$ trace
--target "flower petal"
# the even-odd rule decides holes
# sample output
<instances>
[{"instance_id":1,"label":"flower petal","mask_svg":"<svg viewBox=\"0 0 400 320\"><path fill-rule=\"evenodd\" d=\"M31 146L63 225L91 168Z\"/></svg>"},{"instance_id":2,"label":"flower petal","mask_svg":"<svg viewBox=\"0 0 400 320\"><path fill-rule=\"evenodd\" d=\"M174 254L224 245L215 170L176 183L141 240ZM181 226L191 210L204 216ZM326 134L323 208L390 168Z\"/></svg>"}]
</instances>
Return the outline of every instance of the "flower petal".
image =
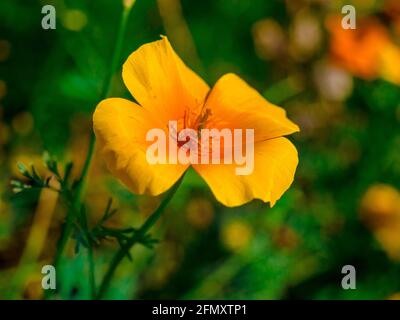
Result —
<instances>
[{"instance_id":1,"label":"flower petal","mask_svg":"<svg viewBox=\"0 0 400 320\"><path fill-rule=\"evenodd\" d=\"M177 164L172 165L168 164L149 164L146 158L146 152L147 148L150 143L146 141L146 135L149 130L153 128L161 128L159 120L151 114L145 109L134 103L124 99L116 98L111 98L101 101L96 109L93 117L94 129L96 136L107 166L113 175L117 177L131 190L135 193L142 194L158 195L170 188L179 178L184 172L188 166Z\"/></svg>"},{"instance_id":2,"label":"flower petal","mask_svg":"<svg viewBox=\"0 0 400 320\"><path fill-rule=\"evenodd\" d=\"M270 103L259 94L256 90L252 88L236 75L232 74L227 74L219 79L211 91L204 107L212 112L206 125L207 128L247 129L254 129L255 135L255 141L261 141L287 135L299 131L299 127L287 118L285 110Z\"/></svg>"},{"instance_id":3,"label":"flower petal","mask_svg":"<svg viewBox=\"0 0 400 320\"><path fill-rule=\"evenodd\" d=\"M254 144L254 171L249 175L236 175L237 164L207 164L193 165L194 168L210 187L218 201L227 206L231 207L241 205L254 199L260 199L265 202L269 202L272 207L289 187L293 181L295 172L298 162L298 158L297 151L293 144L286 138L281 137L256 143Z\"/></svg>"},{"instance_id":4,"label":"flower petal","mask_svg":"<svg viewBox=\"0 0 400 320\"><path fill-rule=\"evenodd\" d=\"M201 109L205 98L209 91L208 85L197 75L184 64L174 51L166 37L162 37L162 39L142 46L131 54L123 66L123 71L122 75L125 84L138 103L148 110L156 114L164 120L178 120L183 117L185 110L189 109L194 112Z\"/></svg>"}]
</instances>

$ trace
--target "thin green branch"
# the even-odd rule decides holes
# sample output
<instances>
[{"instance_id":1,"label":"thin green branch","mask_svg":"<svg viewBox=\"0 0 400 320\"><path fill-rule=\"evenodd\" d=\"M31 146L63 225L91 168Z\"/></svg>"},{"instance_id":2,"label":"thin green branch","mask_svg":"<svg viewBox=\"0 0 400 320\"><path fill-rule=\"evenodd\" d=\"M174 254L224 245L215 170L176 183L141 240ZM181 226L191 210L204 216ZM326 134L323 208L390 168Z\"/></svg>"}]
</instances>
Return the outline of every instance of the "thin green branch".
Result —
<instances>
[{"instance_id":1,"label":"thin green branch","mask_svg":"<svg viewBox=\"0 0 400 320\"><path fill-rule=\"evenodd\" d=\"M81 175L77 183L70 208L67 213L66 221L63 228L61 237L57 246L57 250L54 262L54 266L57 268L71 234L74 220L81 208L84 195L87 183L87 178L93 156L95 143L95 136L92 130L90 137L88 152L84 164ZM100 101L110 96L112 88L112 80L120 60L122 45L130 11L131 11L132 6L124 6L124 8L118 31L117 39L113 55L112 62L106 76L106 81L101 96Z\"/></svg>"},{"instance_id":2,"label":"thin green branch","mask_svg":"<svg viewBox=\"0 0 400 320\"><path fill-rule=\"evenodd\" d=\"M135 244L139 243L153 225L155 224L162 214L165 208L175 194L183 179L183 175L168 192L157 209L151 215L131 238L129 238L125 246L120 248L113 258L111 263L103 279L101 284L96 299L102 299L107 291L111 281L117 268L125 256L129 256L129 251Z\"/></svg>"},{"instance_id":3,"label":"thin green branch","mask_svg":"<svg viewBox=\"0 0 400 320\"><path fill-rule=\"evenodd\" d=\"M88 246L88 250L89 270L89 277L90 287L91 297L95 297L96 295L96 290L95 271L95 266L94 262L93 247L91 242Z\"/></svg>"}]
</instances>

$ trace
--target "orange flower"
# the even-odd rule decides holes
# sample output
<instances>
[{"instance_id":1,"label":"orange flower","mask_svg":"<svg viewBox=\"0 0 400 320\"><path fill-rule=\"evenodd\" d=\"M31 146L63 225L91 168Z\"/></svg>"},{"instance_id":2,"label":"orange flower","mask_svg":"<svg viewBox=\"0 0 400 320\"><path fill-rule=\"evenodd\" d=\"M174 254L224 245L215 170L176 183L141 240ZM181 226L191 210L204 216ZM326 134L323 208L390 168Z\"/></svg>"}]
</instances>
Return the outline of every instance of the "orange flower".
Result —
<instances>
[{"instance_id":1,"label":"orange flower","mask_svg":"<svg viewBox=\"0 0 400 320\"><path fill-rule=\"evenodd\" d=\"M156 195L163 193L173 185L191 165L210 187L217 199L226 206L237 206L256 198L274 204L291 185L298 162L297 150L284 136L300 130L298 126L288 120L284 110L267 102L264 98L237 76L232 74L224 75L211 90L205 82L184 64L174 51L166 37L162 39L142 46L130 55L124 65L122 75L125 84L138 103L118 98L112 98L101 101L97 107L93 117L95 133L108 168L117 177L134 193ZM146 138L147 133L154 128L163 129L167 137L172 134L168 127L169 121L176 121L180 130L189 128L200 132L201 128L218 129L254 129L254 168L252 174L237 176L234 163L215 164L149 163L145 155L151 143ZM167 159L172 157L168 152ZM232 148L238 147L233 144Z\"/></svg>"},{"instance_id":2,"label":"orange flower","mask_svg":"<svg viewBox=\"0 0 400 320\"><path fill-rule=\"evenodd\" d=\"M373 79L379 76L381 55L382 49L391 43L389 36L385 27L376 20L372 18L367 18L357 22L357 29L343 29L341 25L341 16L330 16L327 20L327 27L331 35L330 46L330 50L334 60L355 75L365 79Z\"/></svg>"}]
</instances>

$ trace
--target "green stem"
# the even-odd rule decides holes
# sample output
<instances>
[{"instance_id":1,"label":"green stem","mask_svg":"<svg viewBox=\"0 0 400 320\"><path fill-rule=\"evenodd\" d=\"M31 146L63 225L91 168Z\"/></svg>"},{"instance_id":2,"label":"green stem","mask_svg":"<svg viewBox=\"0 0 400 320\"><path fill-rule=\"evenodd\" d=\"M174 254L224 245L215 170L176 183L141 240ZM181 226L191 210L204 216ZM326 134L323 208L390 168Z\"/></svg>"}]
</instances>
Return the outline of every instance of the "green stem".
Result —
<instances>
[{"instance_id":1,"label":"green stem","mask_svg":"<svg viewBox=\"0 0 400 320\"><path fill-rule=\"evenodd\" d=\"M89 146L87 155L84 164L80 178L77 183L76 189L72 200L72 204L68 212L65 224L63 229L62 234L57 246L57 250L55 258L54 265L57 268L64 251L72 230L73 221L82 206L82 201L86 189L88 172L89 172L90 166L94 151L95 141L95 136L93 131L91 131ZM122 45L130 11L131 11L132 6L125 7L120 22L117 39L113 55L112 62L106 76L106 81L102 91L100 101L110 96L112 85L112 80L120 60Z\"/></svg>"},{"instance_id":2,"label":"green stem","mask_svg":"<svg viewBox=\"0 0 400 320\"><path fill-rule=\"evenodd\" d=\"M89 270L89 275L90 291L91 297L95 297L96 295L96 290L95 271L95 267L93 253L93 247L92 243L89 243L88 246L88 250Z\"/></svg>"},{"instance_id":3,"label":"green stem","mask_svg":"<svg viewBox=\"0 0 400 320\"><path fill-rule=\"evenodd\" d=\"M84 210L82 210L81 213L81 226L87 242L87 250L89 266L89 281L90 295L93 299L96 295L96 289L95 270L94 257L93 248L94 244L92 239L88 225L87 217Z\"/></svg>"},{"instance_id":4,"label":"green stem","mask_svg":"<svg viewBox=\"0 0 400 320\"><path fill-rule=\"evenodd\" d=\"M86 188L87 178L91 160L93 155L95 140L93 132L92 131L91 135L88 152L86 157L81 176L77 183L76 190L73 197L71 206L67 213L67 217L62 233L62 235L57 245L57 250L54 265L56 270L64 251L69 238L72 231L73 221L80 209L83 195Z\"/></svg>"},{"instance_id":5,"label":"green stem","mask_svg":"<svg viewBox=\"0 0 400 320\"><path fill-rule=\"evenodd\" d=\"M128 21L129 16L132 6L128 7L124 7L118 31L117 38L115 46L114 53L110 67L106 76L107 81L103 89L102 96L102 100L110 96L112 88L112 83L113 77L118 66L120 62L120 59L125 32Z\"/></svg>"},{"instance_id":6,"label":"green stem","mask_svg":"<svg viewBox=\"0 0 400 320\"><path fill-rule=\"evenodd\" d=\"M165 208L175 194L183 179L183 175L168 192L157 209L148 218L140 228L128 241L125 246L120 248L113 258L111 263L105 275L101 284L98 292L97 299L102 299L104 295L107 291L111 281L117 268L123 259L129 252L129 251L148 231L157 221L159 219Z\"/></svg>"}]
</instances>

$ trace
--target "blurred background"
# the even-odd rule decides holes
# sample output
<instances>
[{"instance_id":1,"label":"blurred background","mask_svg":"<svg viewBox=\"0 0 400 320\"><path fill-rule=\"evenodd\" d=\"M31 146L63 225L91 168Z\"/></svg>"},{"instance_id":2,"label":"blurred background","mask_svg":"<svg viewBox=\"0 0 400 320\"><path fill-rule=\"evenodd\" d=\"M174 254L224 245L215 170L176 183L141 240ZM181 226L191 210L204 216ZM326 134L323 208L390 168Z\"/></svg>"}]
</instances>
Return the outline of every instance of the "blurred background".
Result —
<instances>
[{"instance_id":1,"label":"blurred background","mask_svg":"<svg viewBox=\"0 0 400 320\"><path fill-rule=\"evenodd\" d=\"M191 171L152 234L160 241L153 251L139 245L132 250L133 262L125 259L116 274L107 297L111 299L179 298L192 299L395 299L400 297L400 0L251 0L137 0L131 12L123 47L121 65L128 55L142 44L159 39L159 34L166 34L183 60L211 85L226 72L237 73L272 102L286 108L289 118L301 126L301 132L290 137L298 149L300 160L294 183L273 208L258 201L235 209L226 208L216 202L207 185ZM46 150L62 164L73 161L72 177L78 178L87 149L91 127L91 115L98 102L115 43L118 24L122 10L122 0L2 0L0 4L0 299L43 299L41 267L52 261L66 209L56 193L48 189L32 188L16 193L10 183L13 178L22 179L16 163L33 164L42 177L50 176L41 158ZM161 199L133 195L108 173L100 156L95 155L89 178L86 206L90 225L94 224L101 218L110 196L118 210L108 225L116 227L139 226L158 204ZM87 256L86 250L70 248L62 270L57 271L60 299L89 299ZM98 282L118 247L115 242L105 240L95 248L96 278ZM351 3L357 10L357 30L341 29L341 7ZM357 290L343 290L341 268L349 264L355 266L357 273ZM41 9L46 3L56 7L57 30L43 30ZM118 71L113 82L113 96L130 98Z\"/></svg>"}]
</instances>

